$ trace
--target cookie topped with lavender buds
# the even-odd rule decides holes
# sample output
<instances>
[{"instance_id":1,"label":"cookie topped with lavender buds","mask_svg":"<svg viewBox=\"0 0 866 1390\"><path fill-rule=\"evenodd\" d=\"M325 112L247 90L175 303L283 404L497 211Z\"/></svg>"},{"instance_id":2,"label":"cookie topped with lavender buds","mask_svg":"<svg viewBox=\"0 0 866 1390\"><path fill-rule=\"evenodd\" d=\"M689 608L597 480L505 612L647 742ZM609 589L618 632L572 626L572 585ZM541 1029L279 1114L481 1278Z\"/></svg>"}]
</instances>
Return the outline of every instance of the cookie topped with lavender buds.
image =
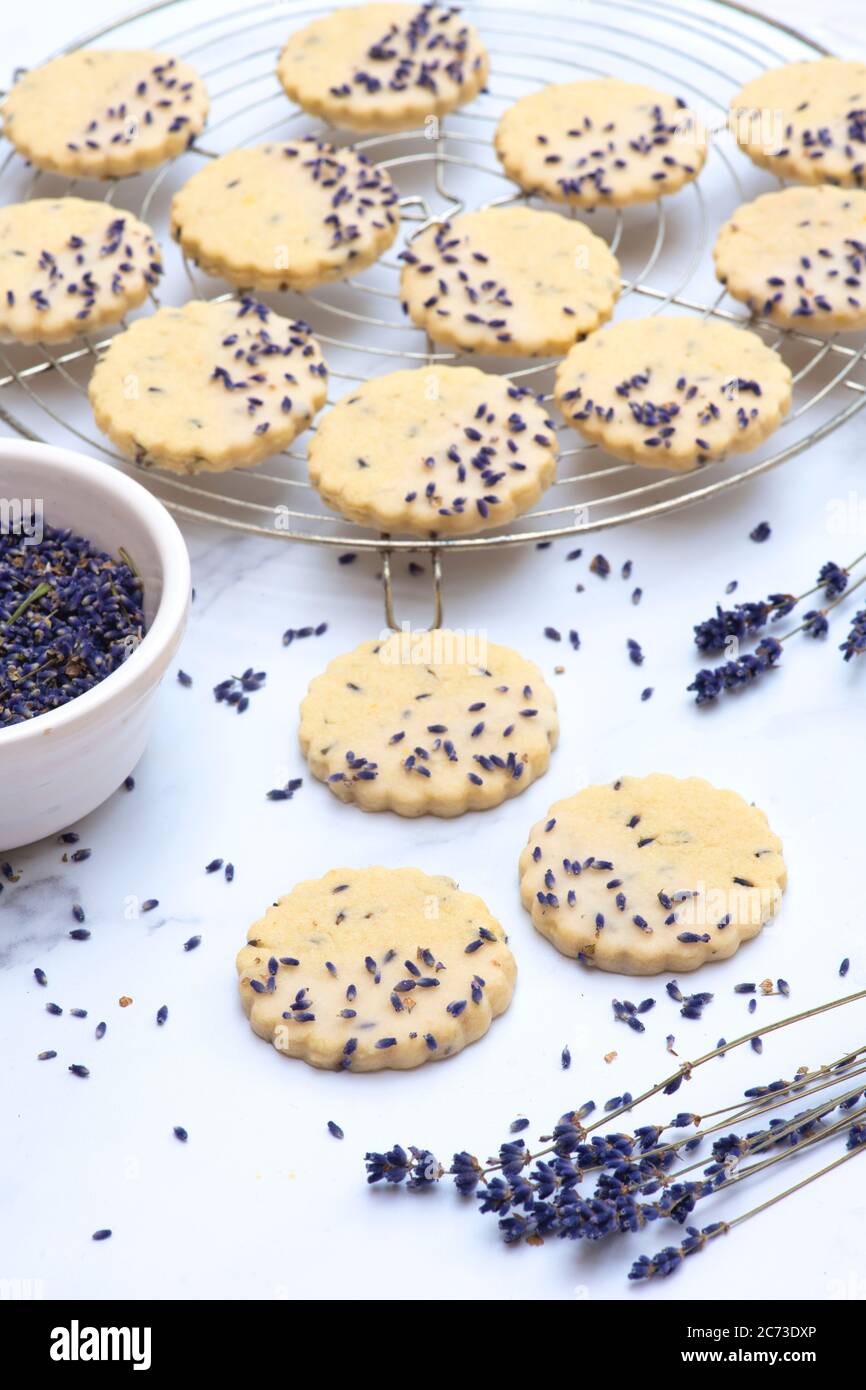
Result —
<instances>
[{"instance_id":1,"label":"cookie topped with lavender buds","mask_svg":"<svg viewBox=\"0 0 866 1390\"><path fill-rule=\"evenodd\" d=\"M480 898L460 890L451 878L427 875L415 868L335 868L319 879L300 882L249 929L248 942L237 957L241 1000L255 1032L281 1052L320 1068L360 1072L412 1068L452 1056L487 1033L493 1019L509 1007L517 970L503 930Z\"/></svg>"},{"instance_id":2,"label":"cookie topped with lavender buds","mask_svg":"<svg viewBox=\"0 0 866 1390\"><path fill-rule=\"evenodd\" d=\"M473 27L464 21L459 8L435 4L373 3L339 10L312 21L291 35L280 56L276 74L288 96L305 110L326 120L329 124L358 131L396 131L409 129L432 117L441 116L472 100L486 84L489 58Z\"/></svg>"},{"instance_id":3,"label":"cookie topped with lavender buds","mask_svg":"<svg viewBox=\"0 0 866 1390\"><path fill-rule=\"evenodd\" d=\"M844 187L866 186L866 62L827 58L793 63L766 71L743 86L731 102L731 119L738 144L754 163L779 175L805 184L829 183Z\"/></svg>"},{"instance_id":4,"label":"cookie topped with lavender buds","mask_svg":"<svg viewBox=\"0 0 866 1390\"><path fill-rule=\"evenodd\" d=\"M469 534L502 525L532 506L555 478L557 451L556 430L543 403L529 390L515 385L506 377L486 373L474 367L431 366L392 373L370 380L344 397L324 417L308 450L310 480L331 507L362 525L426 536Z\"/></svg>"},{"instance_id":5,"label":"cookie topped with lavender buds","mask_svg":"<svg viewBox=\"0 0 866 1390\"><path fill-rule=\"evenodd\" d=\"M350 275L373 263L393 241L399 228L398 193L388 175L351 147L339 149L310 135L294 141L234 150L206 164L173 196L171 212L172 235L203 270L239 286L259 290L303 290Z\"/></svg>"},{"instance_id":6,"label":"cookie topped with lavender buds","mask_svg":"<svg viewBox=\"0 0 866 1390\"><path fill-rule=\"evenodd\" d=\"M791 403L792 375L786 364L756 334L721 323L691 317L657 316L611 324L574 347L556 371L555 398L564 417L586 438L614 456L647 466L682 471L756 447L779 426Z\"/></svg>"},{"instance_id":7,"label":"cookie topped with lavender buds","mask_svg":"<svg viewBox=\"0 0 866 1390\"><path fill-rule=\"evenodd\" d=\"M536 929L564 954L604 970L635 975L694 970L706 962L729 958L778 911L787 876L779 838L770 830L765 814L732 791L719 789L702 779L653 774L642 778L623 777L608 785L591 786L556 804L533 829L520 859L521 897Z\"/></svg>"},{"instance_id":8,"label":"cookie topped with lavender buds","mask_svg":"<svg viewBox=\"0 0 866 1390\"><path fill-rule=\"evenodd\" d=\"M251 298L221 302L190 301L181 308L164 307L115 336L92 374L88 393L98 427L126 454L145 466L154 465L185 474L251 466L284 448L307 427L326 399L327 370L317 343L307 324L283 318Z\"/></svg>"},{"instance_id":9,"label":"cookie topped with lavender buds","mask_svg":"<svg viewBox=\"0 0 866 1390\"><path fill-rule=\"evenodd\" d=\"M108 50L83 48L57 57L20 77L3 103L3 131L19 153L39 168L63 174L101 179L127 176L158 165L183 153L204 127L209 105L206 89L195 69L181 60L149 50Z\"/></svg>"},{"instance_id":10,"label":"cookie topped with lavender buds","mask_svg":"<svg viewBox=\"0 0 866 1390\"><path fill-rule=\"evenodd\" d=\"M753 314L783 326L823 330L856 330L866 327L866 192L823 184L809 187L793 186L763 195L737 209L719 233L713 250L716 274L731 295L747 304Z\"/></svg>"},{"instance_id":11,"label":"cookie topped with lavender buds","mask_svg":"<svg viewBox=\"0 0 866 1390\"><path fill-rule=\"evenodd\" d=\"M489 643L484 633L439 630L395 633L385 639L366 642L332 661L324 673L313 680L301 707L300 744L313 773L340 799L370 811L391 810L408 817L430 814L446 817L487 809L521 793L546 770L559 733L555 699L536 666L508 648Z\"/></svg>"},{"instance_id":12,"label":"cookie topped with lavender buds","mask_svg":"<svg viewBox=\"0 0 866 1390\"><path fill-rule=\"evenodd\" d=\"M546 86L521 98L503 114L494 137L495 150L507 174L526 192L540 194L556 202L589 208L601 205L625 205L649 201L673 193L699 174L706 156L706 137L698 118L681 99L651 87L607 77Z\"/></svg>"},{"instance_id":13,"label":"cookie topped with lavender buds","mask_svg":"<svg viewBox=\"0 0 866 1390\"><path fill-rule=\"evenodd\" d=\"M577 220L525 206L474 211L425 228L400 255L405 264L401 278L401 297L405 313L435 341L469 351L495 355L560 355L610 317L620 291L619 264L605 242Z\"/></svg>"},{"instance_id":14,"label":"cookie topped with lavender buds","mask_svg":"<svg viewBox=\"0 0 866 1390\"><path fill-rule=\"evenodd\" d=\"M55 199L37 199L0 208L0 337L25 342L63 342L79 334L122 319L127 311L139 305L157 283L163 269L160 250L150 228L129 212L113 209L100 202L68 197Z\"/></svg>"}]
</instances>

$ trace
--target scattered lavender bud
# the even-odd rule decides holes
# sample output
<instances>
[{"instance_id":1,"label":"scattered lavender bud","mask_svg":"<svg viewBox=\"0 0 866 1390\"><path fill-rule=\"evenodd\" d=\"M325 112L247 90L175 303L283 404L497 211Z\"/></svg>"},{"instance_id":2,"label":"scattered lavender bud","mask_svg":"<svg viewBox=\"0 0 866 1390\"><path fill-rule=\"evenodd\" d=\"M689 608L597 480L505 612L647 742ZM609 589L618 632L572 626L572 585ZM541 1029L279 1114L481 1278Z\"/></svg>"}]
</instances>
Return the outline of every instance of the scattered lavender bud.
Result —
<instances>
[{"instance_id":1,"label":"scattered lavender bud","mask_svg":"<svg viewBox=\"0 0 866 1390\"><path fill-rule=\"evenodd\" d=\"M182 1143L186 1143L188 1139L188 1132L183 1126L178 1125L173 1128L173 1135Z\"/></svg>"},{"instance_id":2,"label":"scattered lavender bud","mask_svg":"<svg viewBox=\"0 0 866 1390\"><path fill-rule=\"evenodd\" d=\"M156 1021L158 1026L163 1026L168 1017L168 1005L162 1005L158 1010L156 1016Z\"/></svg>"},{"instance_id":3,"label":"scattered lavender bud","mask_svg":"<svg viewBox=\"0 0 866 1390\"><path fill-rule=\"evenodd\" d=\"M183 944L184 951L188 952L196 949L200 944L202 939L201 935L194 935Z\"/></svg>"},{"instance_id":4,"label":"scattered lavender bud","mask_svg":"<svg viewBox=\"0 0 866 1390\"><path fill-rule=\"evenodd\" d=\"M344 1137L344 1132L340 1126L335 1122L330 1119L327 1123L327 1127L330 1134L337 1139L342 1140Z\"/></svg>"},{"instance_id":5,"label":"scattered lavender bud","mask_svg":"<svg viewBox=\"0 0 866 1390\"><path fill-rule=\"evenodd\" d=\"M179 684L187 689L192 686L193 680L191 676L180 668L177 673L177 679Z\"/></svg>"},{"instance_id":6,"label":"scattered lavender bud","mask_svg":"<svg viewBox=\"0 0 866 1390\"><path fill-rule=\"evenodd\" d=\"M100 1242L109 1239L112 1235L111 1229L106 1228L98 1230L93 1233L92 1238L95 1241Z\"/></svg>"},{"instance_id":7,"label":"scattered lavender bud","mask_svg":"<svg viewBox=\"0 0 866 1390\"><path fill-rule=\"evenodd\" d=\"M33 973L36 980L40 986L46 986L48 982L46 973L41 967L35 967Z\"/></svg>"},{"instance_id":8,"label":"scattered lavender bud","mask_svg":"<svg viewBox=\"0 0 866 1390\"><path fill-rule=\"evenodd\" d=\"M762 521L749 533L751 541L758 543L763 543L771 536L771 528L768 522Z\"/></svg>"},{"instance_id":9,"label":"scattered lavender bud","mask_svg":"<svg viewBox=\"0 0 866 1390\"><path fill-rule=\"evenodd\" d=\"M48 1050L42 1052L37 1055L37 1059L41 1061L45 1060L49 1060L57 1057L57 1052L52 1050Z\"/></svg>"},{"instance_id":10,"label":"scattered lavender bud","mask_svg":"<svg viewBox=\"0 0 866 1390\"><path fill-rule=\"evenodd\" d=\"M561 1066L563 1070L568 1070L571 1065L571 1055L569 1047L566 1045L563 1049L561 1055Z\"/></svg>"}]
</instances>

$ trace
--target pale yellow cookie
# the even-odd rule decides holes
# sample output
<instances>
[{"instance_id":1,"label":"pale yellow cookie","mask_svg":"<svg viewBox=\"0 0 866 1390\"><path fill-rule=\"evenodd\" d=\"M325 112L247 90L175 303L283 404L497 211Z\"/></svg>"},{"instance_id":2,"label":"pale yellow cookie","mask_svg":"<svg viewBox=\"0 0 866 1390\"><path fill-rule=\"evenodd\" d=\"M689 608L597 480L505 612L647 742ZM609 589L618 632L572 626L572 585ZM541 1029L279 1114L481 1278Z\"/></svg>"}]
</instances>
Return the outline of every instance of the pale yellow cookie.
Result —
<instances>
[{"instance_id":1,"label":"pale yellow cookie","mask_svg":"<svg viewBox=\"0 0 866 1390\"><path fill-rule=\"evenodd\" d=\"M57 343L123 318L127 311L141 304L162 273L161 253L150 228L127 211L73 197L35 200L0 208L0 338L27 342Z\"/></svg>"},{"instance_id":2,"label":"pale yellow cookie","mask_svg":"<svg viewBox=\"0 0 866 1390\"><path fill-rule=\"evenodd\" d=\"M604 241L578 220L522 206L473 212L427 227L402 254L401 298L405 312L438 343L491 355L563 355L575 342L609 318L620 291L619 264Z\"/></svg>"},{"instance_id":3,"label":"pale yellow cookie","mask_svg":"<svg viewBox=\"0 0 866 1390\"><path fill-rule=\"evenodd\" d=\"M460 890L451 878L427 875L415 868L332 869L320 879L301 882L272 906L248 933L249 944L237 956L241 1000L255 1032L281 1052L320 1068L359 1072L410 1068L452 1056L487 1033L493 1019L507 1009L515 987L516 965L503 930L480 898Z\"/></svg>"},{"instance_id":4,"label":"pale yellow cookie","mask_svg":"<svg viewBox=\"0 0 866 1390\"><path fill-rule=\"evenodd\" d=\"M536 929L565 954L607 971L636 975L692 970L707 962L729 958L778 911L787 876L779 838L770 830L765 814L733 791L718 789L702 779L653 774L645 777L623 777L608 785L586 787L576 795L555 804L531 832L520 859L520 895Z\"/></svg>"},{"instance_id":5,"label":"pale yellow cookie","mask_svg":"<svg viewBox=\"0 0 866 1390\"><path fill-rule=\"evenodd\" d=\"M731 117L737 142L754 163L803 184L830 183L847 187L866 186L866 62L827 58L789 64L765 72L742 87L731 103Z\"/></svg>"},{"instance_id":6,"label":"pale yellow cookie","mask_svg":"<svg viewBox=\"0 0 866 1390\"><path fill-rule=\"evenodd\" d=\"M490 808L520 793L545 772L559 733L555 700L536 666L510 649L487 642L485 633L437 631L402 632L364 643L332 661L324 673L313 681L301 706L300 743L312 771L337 797L369 811L391 810L408 817L430 814L447 817Z\"/></svg>"},{"instance_id":7,"label":"pale yellow cookie","mask_svg":"<svg viewBox=\"0 0 866 1390\"><path fill-rule=\"evenodd\" d=\"M306 110L333 125L359 131L392 131L409 129L432 117L441 116L472 100L485 85L489 58L477 35L458 9L432 4L375 3L339 9L326 17L314 20L291 35L280 56L276 73L288 96Z\"/></svg>"},{"instance_id":8,"label":"pale yellow cookie","mask_svg":"<svg viewBox=\"0 0 866 1390\"><path fill-rule=\"evenodd\" d=\"M678 98L645 86L610 77L546 86L521 98L503 114L494 136L495 149L509 177L527 192L541 194L555 201L589 208L601 205L623 205L648 201L676 191L699 174L706 156L706 136L697 118Z\"/></svg>"},{"instance_id":9,"label":"pale yellow cookie","mask_svg":"<svg viewBox=\"0 0 866 1390\"><path fill-rule=\"evenodd\" d=\"M781 326L850 331L866 327L866 192L823 185L795 186L765 194L737 209L718 234L714 248L716 275L732 296L746 303L753 314L770 319Z\"/></svg>"},{"instance_id":10,"label":"pale yellow cookie","mask_svg":"<svg viewBox=\"0 0 866 1390\"><path fill-rule=\"evenodd\" d=\"M359 524L428 536L474 533L506 523L533 505L555 477L557 452L555 429L544 407L528 389L515 387L508 379L469 367L432 366L396 372L367 382L342 398L322 420L308 450L309 478L328 504Z\"/></svg>"},{"instance_id":11,"label":"pale yellow cookie","mask_svg":"<svg viewBox=\"0 0 866 1390\"><path fill-rule=\"evenodd\" d=\"M206 88L192 66L178 59L148 50L108 50L83 48L56 58L20 77L3 104L3 132L21 154L39 168L60 173L101 179L130 175L179 156L203 129L209 106Z\"/></svg>"},{"instance_id":12,"label":"pale yellow cookie","mask_svg":"<svg viewBox=\"0 0 866 1390\"><path fill-rule=\"evenodd\" d=\"M655 316L613 324L574 347L556 371L555 397L563 416L587 438L614 456L644 465L681 471L755 447L778 427L791 405L792 375L786 364L756 334L724 324L692 317Z\"/></svg>"},{"instance_id":13,"label":"pale yellow cookie","mask_svg":"<svg viewBox=\"0 0 866 1390\"><path fill-rule=\"evenodd\" d=\"M399 228L398 194L389 177L362 154L349 148L339 149L308 136L293 141L235 150L206 164L173 197L171 213L172 235L204 270L241 287L259 290L305 290L324 282L344 278L373 263L393 241Z\"/></svg>"},{"instance_id":14,"label":"pale yellow cookie","mask_svg":"<svg viewBox=\"0 0 866 1390\"><path fill-rule=\"evenodd\" d=\"M144 465L154 465L185 474L252 466L284 448L305 429L325 401L327 370L318 345L306 324L282 318L262 304L247 298L222 302L190 301L181 308L164 307L115 336L92 374L88 393L98 427L125 453Z\"/></svg>"}]
</instances>

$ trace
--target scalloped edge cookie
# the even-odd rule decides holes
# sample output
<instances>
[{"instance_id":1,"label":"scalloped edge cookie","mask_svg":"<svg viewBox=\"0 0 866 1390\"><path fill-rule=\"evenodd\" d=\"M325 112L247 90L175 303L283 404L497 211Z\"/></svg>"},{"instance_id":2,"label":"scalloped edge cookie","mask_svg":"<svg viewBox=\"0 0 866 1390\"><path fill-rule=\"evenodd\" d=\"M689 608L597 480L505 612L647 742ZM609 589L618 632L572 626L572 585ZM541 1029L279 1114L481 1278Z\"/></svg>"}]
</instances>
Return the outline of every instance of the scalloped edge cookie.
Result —
<instances>
[{"instance_id":1,"label":"scalloped edge cookie","mask_svg":"<svg viewBox=\"0 0 866 1390\"><path fill-rule=\"evenodd\" d=\"M563 954L605 971L638 976L694 970L706 963L729 958L777 913L787 881L781 841L770 828L765 814L734 791L717 788L704 779L653 774L643 777L622 777L610 784L588 786L573 796L556 802L532 829L519 861L521 899L536 929Z\"/></svg>"},{"instance_id":2,"label":"scalloped edge cookie","mask_svg":"<svg viewBox=\"0 0 866 1390\"><path fill-rule=\"evenodd\" d=\"M511 1001L518 970L502 928L479 897L461 890L454 880L409 868L378 867L333 869L319 879L300 882L249 929L248 943L237 955L240 998L254 1031L281 1052L318 1068L356 1072L415 1068L427 1062L446 1060L485 1035L494 1018L504 1013Z\"/></svg>"},{"instance_id":3,"label":"scalloped edge cookie","mask_svg":"<svg viewBox=\"0 0 866 1390\"><path fill-rule=\"evenodd\" d=\"M485 635L438 629L430 632L399 632L365 643L335 658L311 684L300 710L299 743L312 772L339 799L371 812L390 810L408 818L429 814L447 818L490 808L519 794L546 772L559 730L555 698L537 666L511 649L487 642ZM444 697L436 688L446 684Z\"/></svg>"}]
</instances>

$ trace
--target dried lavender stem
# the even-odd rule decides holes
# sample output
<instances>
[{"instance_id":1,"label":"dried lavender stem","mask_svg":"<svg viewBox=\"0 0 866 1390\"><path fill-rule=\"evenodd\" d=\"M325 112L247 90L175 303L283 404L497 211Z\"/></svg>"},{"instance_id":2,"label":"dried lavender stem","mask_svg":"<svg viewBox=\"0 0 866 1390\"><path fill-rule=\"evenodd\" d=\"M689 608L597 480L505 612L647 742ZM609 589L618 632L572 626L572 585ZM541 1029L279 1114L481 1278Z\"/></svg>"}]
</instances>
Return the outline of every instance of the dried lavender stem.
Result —
<instances>
[{"instance_id":1,"label":"dried lavender stem","mask_svg":"<svg viewBox=\"0 0 866 1390\"><path fill-rule=\"evenodd\" d=\"M591 1125L581 1128L584 1136L611 1123L621 1115L630 1111L664 1090L675 1082L689 1079L696 1068L717 1057L767 1034L788 1026L817 1016L852 1002L866 998L866 988L849 995L809 1009L754 1030L705 1054L692 1062L686 1062L675 1072L625 1104L604 1115ZM556 1144L550 1144L534 1153L527 1154L526 1165L556 1150ZM488 1164L480 1170L482 1177L503 1167L499 1160L488 1160Z\"/></svg>"},{"instance_id":2,"label":"dried lavender stem","mask_svg":"<svg viewBox=\"0 0 866 1390\"><path fill-rule=\"evenodd\" d=\"M830 1065L808 1072L779 1088L761 1097L750 1098L747 1105L740 1101L735 1104L699 1116L700 1123L721 1116L730 1115L729 1119L722 1120L722 1126L740 1123L744 1120L762 1115L787 1103L796 1095L798 1099L817 1093L830 1086L866 1073L866 1062L855 1070L847 1070L851 1063L866 1047Z\"/></svg>"},{"instance_id":3,"label":"dried lavender stem","mask_svg":"<svg viewBox=\"0 0 866 1390\"><path fill-rule=\"evenodd\" d=\"M51 592L51 586L43 582L36 587L22 602L7 621L7 625L11 625L19 619L30 607L34 603Z\"/></svg>"},{"instance_id":4,"label":"dried lavender stem","mask_svg":"<svg viewBox=\"0 0 866 1390\"><path fill-rule=\"evenodd\" d=\"M788 1196L802 1189L854 1157L866 1151L866 1146L861 1146L843 1154L822 1169L800 1181L784 1191L768 1199L756 1207L725 1224L729 1230L745 1221L771 1207Z\"/></svg>"},{"instance_id":5,"label":"dried lavender stem","mask_svg":"<svg viewBox=\"0 0 866 1390\"><path fill-rule=\"evenodd\" d=\"M853 994L812 1008L756 1029L703 1055L693 1062L686 1062L675 1072L625 1105L614 1110L586 1128L586 1133L590 1133L647 1100L678 1080L689 1080L694 1069L757 1038L795 1023L818 1016L826 1012L866 997L866 988Z\"/></svg>"},{"instance_id":6,"label":"dried lavender stem","mask_svg":"<svg viewBox=\"0 0 866 1390\"><path fill-rule=\"evenodd\" d=\"M790 1121L770 1132L756 1136L753 1142L743 1141L749 1146L747 1152L757 1154L768 1145L774 1145L804 1125L829 1114L845 1101L861 1094L862 1086L834 1098L829 1102L793 1117ZM753 1165L744 1172L745 1176L807 1147L819 1139L827 1138L841 1128L847 1128L862 1114L866 1114L866 1107L850 1112L832 1126L772 1159ZM678 1170L676 1176L678 1181L686 1174L706 1166L706 1158L701 1158L686 1167ZM728 1185L727 1181L714 1190L719 1191Z\"/></svg>"}]
</instances>

